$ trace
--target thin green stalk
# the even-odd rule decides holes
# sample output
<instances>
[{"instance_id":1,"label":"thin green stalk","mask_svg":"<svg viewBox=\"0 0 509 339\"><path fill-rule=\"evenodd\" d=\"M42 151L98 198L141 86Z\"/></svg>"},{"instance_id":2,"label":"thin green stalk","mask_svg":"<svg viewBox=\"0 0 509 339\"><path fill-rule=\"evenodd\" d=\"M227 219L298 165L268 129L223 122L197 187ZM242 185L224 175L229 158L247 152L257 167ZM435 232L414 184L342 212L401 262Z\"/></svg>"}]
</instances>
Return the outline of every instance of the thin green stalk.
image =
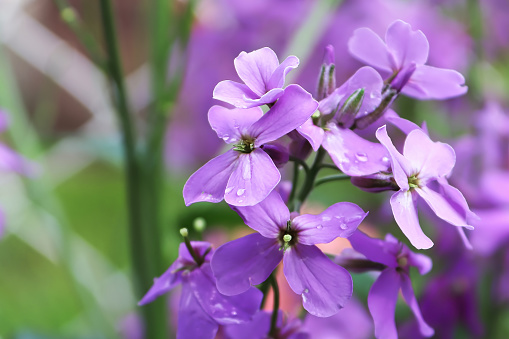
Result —
<instances>
[{"instance_id":1,"label":"thin green stalk","mask_svg":"<svg viewBox=\"0 0 509 339\"><path fill-rule=\"evenodd\" d=\"M332 164L322 164L320 167L320 169L332 169L337 171L341 171L340 170L336 165Z\"/></svg>"},{"instance_id":2,"label":"thin green stalk","mask_svg":"<svg viewBox=\"0 0 509 339\"><path fill-rule=\"evenodd\" d=\"M100 0L101 17L108 60L107 65L108 72L112 82L114 102L116 103L118 116L123 138L123 143L125 155L126 179L131 247L135 278L136 293L139 298L148 290L152 283L152 279L158 274L156 264L159 259L158 246L154 239L153 228L144 227L143 222L143 212L142 185L143 175L136 151L136 137L127 98L116 36L114 16L111 0ZM145 306L143 310L146 332L146 338L167 338L166 317L164 300Z\"/></svg>"},{"instance_id":3,"label":"thin green stalk","mask_svg":"<svg viewBox=\"0 0 509 339\"><path fill-rule=\"evenodd\" d=\"M299 167L300 167L299 163L295 162L294 164L294 168L292 182L292 186L290 194L288 199L289 207L290 210L294 210L294 201L298 183L299 175Z\"/></svg>"},{"instance_id":4,"label":"thin green stalk","mask_svg":"<svg viewBox=\"0 0 509 339\"><path fill-rule=\"evenodd\" d=\"M350 179L350 176L345 174L336 174L338 175L333 175L321 178L317 180L316 181L314 187L316 187L320 185L328 182L341 180Z\"/></svg>"},{"instance_id":5,"label":"thin green stalk","mask_svg":"<svg viewBox=\"0 0 509 339\"><path fill-rule=\"evenodd\" d=\"M274 296L273 311L272 310L271 321L270 331L269 333L272 338L275 338L277 333L277 321L280 302L280 296L278 284L275 275L274 271L269 277L273 292Z\"/></svg>"},{"instance_id":6,"label":"thin green stalk","mask_svg":"<svg viewBox=\"0 0 509 339\"><path fill-rule=\"evenodd\" d=\"M304 201L305 201L312 190L313 189L316 177L322 165L323 160L327 152L321 146L317 153L312 166L307 174L306 178L299 194L296 200L294 208L297 212L299 210Z\"/></svg>"},{"instance_id":7,"label":"thin green stalk","mask_svg":"<svg viewBox=\"0 0 509 339\"><path fill-rule=\"evenodd\" d=\"M305 161L297 157L291 156L290 155L289 160L298 164L303 167L306 172L309 172L309 167Z\"/></svg>"},{"instance_id":8,"label":"thin green stalk","mask_svg":"<svg viewBox=\"0 0 509 339\"><path fill-rule=\"evenodd\" d=\"M65 0L53 0L60 11L61 18L66 23L76 36L89 55L93 62L102 70L106 72L106 69L104 53L97 41L93 37L83 26L74 8Z\"/></svg>"}]
</instances>

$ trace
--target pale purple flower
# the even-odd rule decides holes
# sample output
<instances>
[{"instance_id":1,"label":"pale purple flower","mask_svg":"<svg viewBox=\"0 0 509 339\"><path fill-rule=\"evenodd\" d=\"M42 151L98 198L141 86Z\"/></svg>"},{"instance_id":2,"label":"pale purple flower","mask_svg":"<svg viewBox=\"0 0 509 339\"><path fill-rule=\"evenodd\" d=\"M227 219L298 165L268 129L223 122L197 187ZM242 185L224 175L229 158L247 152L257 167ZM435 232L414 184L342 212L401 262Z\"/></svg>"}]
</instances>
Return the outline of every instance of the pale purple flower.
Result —
<instances>
[{"instance_id":1,"label":"pale purple flower","mask_svg":"<svg viewBox=\"0 0 509 339\"><path fill-rule=\"evenodd\" d=\"M220 325L236 324L249 321L258 309L262 298L262 293L255 288L247 289L244 293L234 296L224 296L217 290L215 280L212 273L209 262L212 255L211 244L206 242L191 242L192 247L196 253L204 261L199 265L195 262L184 243L180 244L178 258L161 277L154 279L154 284L138 304L142 305L152 302L158 297L166 293L181 283L182 289L179 309L177 339L214 338Z\"/></svg>"},{"instance_id":2,"label":"pale purple flower","mask_svg":"<svg viewBox=\"0 0 509 339\"><path fill-rule=\"evenodd\" d=\"M399 291L401 289L403 296L413 313L418 323L420 333L426 337L432 336L434 332L423 318L413 290L409 274L410 267L416 267L421 275L428 273L432 267L432 262L430 258L424 255L411 252L408 247L389 234L386 236L385 240L372 238L357 230L349 239L354 250L365 256L369 261L381 264L385 267L374 283L368 295L368 306L374 321L376 337L382 339L394 339L398 338L395 320L395 309ZM338 261L343 262L348 259L340 257ZM358 259L357 255L354 259Z\"/></svg>"},{"instance_id":3,"label":"pale purple flower","mask_svg":"<svg viewBox=\"0 0 509 339\"><path fill-rule=\"evenodd\" d=\"M352 176L361 176L383 171L388 169L389 164L387 151L380 144L371 142L361 137L350 129L355 119L366 115L372 111L380 104L383 82L379 74L372 67L362 67L353 76L326 98L321 101L318 108L322 117L316 126L310 118L296 130L308 140L315 151L321 146L327 151L336 166L343 172ZM344 110L341 109L354 93L359 90L363 91L360 105L354 112L348 109Z\"/></svg>"},{"instance_id":4,"label":"pale purple flower","mask_svg":"<svg viewBox=\"0 0 509 339\"><path fill-rule=\"evenodd\" d=\"M247 225L258 232L230 242L218 248L212 259L211 265L217 281L217 286L220 292L227 295L235 295L265 281L280 262L283 260L286 279L294 292L302 296L304 309L315 316L326 317L335 314L343 307L352 295L352 278L345 269L335 264L314 245L321 243L328 243L339 237L347 237L352 234L367 214L355 204L346 202L334 204L318 215L307 214L293 217L277 192L272 192L265 200L255 206L235 208Z\"/></svg>"},{"instance_id":5,"label":"pale purple flower","mask_svg":"<svg viewBox=\"0 0 509 339\"><path fill-rule=\"evenodd\" d=\"M376 68L391 82L391 86L404 94L421 100L432 99L446 99L465 94L468 88L464 86L465 78L458 72L453 70L438 68L426 65L429 52L429 45L425 35L420 30L414 31L409 24L398 19L388 27L384 42L378 35L368 28L357 29L348 44L350 53L359 60Z\"/></svg>"},{"instance_id":6,"label":"pale purple flower","mask_svg":"<svg viewBox=\"0 0 509 339\"><path fill-rule=\"evenodd\" d=\"M229 144L234 144L232 149L208 162L189 178L184 187L183 194L186 205L201 201L220 202L224 198L228 204L239 206L255 205L264 199L274 188L280 180L281 176L272 159L261 147L266 144L283 136L296 128L306 121L316 110L318 103L312 99L311 95L297 85L290 85L286 89L284 94L265 115L259 107L247 109L229 109L219 106L213 106L209 111L209 122L219 137Z\"/></svg>"},{"instance_id":7,"label":"pale purple flower","mask_svg":"<svg viewBox=\"0 0 509 339\"><path fill-rule=\"evenodd\" d=\"M455 226L474 229L469 223L471 219L476 218L475 214L471 212L465 199L459 190L448 184L447 178L453 169L455 162L455 154L453 148L446 144L432 141L421 129L414 129L407 135L402 155L394 146L386 131L386 126L382 126L376 131L376 136L389 153L393 176L400 190L393 195L390 201L395 220L402 231L417 249L426 249L432 247L433 243L424 233L420 227L417 212L417 201L418 197L422 198L439 218Z\"/></svg>"},{"instance_id":8,"label":"pale purple flower","mask_svg":"<svg viewBox=\"0 0 509 339\"><path fill-rule=\"evenodd\" d=\"M296 68L300 62L296 56L289 56L280 64L274 51L267 47L248 53L242 52L235 58L234 63L237 74L244 83L243 84L228 80L222 81L215 87L213 94L214 99L221 100L239 108L249 108L273 103L284 94L283 88L286 75L290 70Z\"/></svg>"}]
</instances>

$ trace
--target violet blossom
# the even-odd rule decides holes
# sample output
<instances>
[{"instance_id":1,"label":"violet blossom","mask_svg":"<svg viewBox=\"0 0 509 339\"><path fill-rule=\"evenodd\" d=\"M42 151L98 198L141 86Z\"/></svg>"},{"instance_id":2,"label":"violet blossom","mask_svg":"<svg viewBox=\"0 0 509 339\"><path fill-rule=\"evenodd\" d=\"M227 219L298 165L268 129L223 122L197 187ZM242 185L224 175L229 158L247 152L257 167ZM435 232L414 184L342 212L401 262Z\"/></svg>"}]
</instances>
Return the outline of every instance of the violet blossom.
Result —
<instances>
[{"instance_id":1,"label":"violet blossom","mask_svg":"<svg viewBox=\"0 0 509 339\"><path fill-rule=\"evenodd\" d=\"M308 140L315 151L321 146L327 151L336 166L344 173L353 176L361 176L387 170L389 166L389 160L387 152L382 145L364 139L351 130L356 118L366 116L380 104L383 82L379 74L372 67L364 67L359 70L341 86L333 91L330 95L321 101L318 108L321 116L317 121L318 127L311 118L296 130Z\"/></svg>"},{"instance_id":2,"label":"violet blossom","mask_svg":"<svg viewBox=\"0 0 509 339\"><path fill-rule=\"evenodd\" d=\"M402 231L417 249L426 249L432 247L433 243L424 233L420 227L417 212L417 197L422 198L439 218L455 226L473 229L469 220L475 218L475 214L471 212L465 199L459 190L449 184L447 178L455 165L455 152L449 145L439 142L434 142L420 129L414 129L407 135L402 155L394 146L386 131L386 126L382 126L376 131L376 136L381 143L389 151L393 176L400 190L392 195L390 202L395 219ZM459 233L463 233L462 229L458 228Z\"/></svg>"},{"instance_id":3,"label":"violet blossom","mask_svg":"<svg viewBox=\"0 0 509 339\"><path fill-rule=\"evenodd\" d=\"M238 108L249 108L273 103L283 95L284 91L283 87L286 75L290 70L296 68L300 62L296 56L288 56L280 65L276 54L268 46L249 53L242 52L235 58L234 63L237 74L244 83L242 84L228 80L222 81L214 88L213 95L214 99L220 100L228 103Z\"/></svg>"},{"instance_id":4,"label":"violet blossom","mask_svg":"<svg viewBox=\"0 0 509 339\"><path fill-rule=\"evenodd\" d=\"M219 137L229 144L233 144L233 148L225 153L211 160L194 173L185 184L183 191L184 198L186 205L201 201L220 202L224 198L228 204L239 206L245 206L254 205L265 199L268 195L280 181L281 176L272 159L262 148L262 146L283 136L296 128L306 121L316 110L318 103L312 99L311 95L297 85L290 85L276 103L265 115L259 107L247 109L229 109L219 106L213 106L209 111L209 122Z\"/></svg>"},{"instance_id":5,"label":"violet blossom","mask_svg":"<svg viewBox=\"0 0 509 339\"><path fill-rule=\"evenodd\" d=\"M411 252L408 247L389 234L386 236L385 240L372 238L357 230L349 239L354 250L362 255L369 261L380 265L381 272L371 289L368 296L368 306L374 322L375 330L375 337L383 339L396 339L398 336L395 321L395 309L399 291L401 289L403 296L413 313L417 321L421 335L428 337L432 336L434 332L423 318L413 290L409 274L410 267L416 267L421 275L428 273L432 267L432 262L430 258L424 255ZM354 263L361 262L362 258L357 254L348 254L346 250L343 255L338 256L336 261L347 266L349 262ZM369 265L360 265L359 267L369 267Z\"/></svg>"},{"instance_id":6,"label":"violet blossom","mask_svg":"<svg viewBox=\"0 0 509 339\"><path fill-rule=\"evenodd\" d=\"M204 338L214 338L220 325L236 324L249 321L261 305L262 293L255 288L247 289L244 293L234 296L225 296L218 292L210 266L210 259L212 255L211 244L206 242L190 241L191 245L196 254L203 262L199 263L195 261L184 243L180 244L178 258L161 277L154 279L154 284L139 303L140 306L151 302L180 284L182 284L182 288L178 318L177 338L185 339Z\"/></svg>"},{"instance_id":7,"label":"violet blossom","mask_svg":"<svg viewBox=\"0 0 509 339\"><path fill-rule=\"evenodd\" d=\"M348 44L349 51L356 58L374 67L382 73L393 88L408 96L423 100L432 99L446 99L465 94L467 90L464 78L459 72L453 70L438 68L426 65L429 52L429 45L425 35L420 30L414 31L409 24L401 20L397 20L388 27L385 38L385 42L373 31L365 27L357 29Z\"/></svg>"},{"instance_id":8,"label":"violet blossom","mask_svg":"<svg viewBox=\"0 0 509 339\"><path fill-rule=\"evenodd\" d=\"M321 317L328 317L338 312L352 296L352 280L350 274L343 268L335 264L314 245L321 243L328 243L339 237L347 237L352 234L367 214L359 207L353 203L343 202L334 204L318 215L308 215L292 216L278 193L274 191L258 205L246 207L234 207L247 225L258 232L227 243L218 248L212 259L211 265L217 281L218 290L225 295L235 295L246 291L250 286L260 284L266 280L279 263L283 260L285 277L293 291L302 296L304 308L311 314Z\"/></svg>"}]
</instances>

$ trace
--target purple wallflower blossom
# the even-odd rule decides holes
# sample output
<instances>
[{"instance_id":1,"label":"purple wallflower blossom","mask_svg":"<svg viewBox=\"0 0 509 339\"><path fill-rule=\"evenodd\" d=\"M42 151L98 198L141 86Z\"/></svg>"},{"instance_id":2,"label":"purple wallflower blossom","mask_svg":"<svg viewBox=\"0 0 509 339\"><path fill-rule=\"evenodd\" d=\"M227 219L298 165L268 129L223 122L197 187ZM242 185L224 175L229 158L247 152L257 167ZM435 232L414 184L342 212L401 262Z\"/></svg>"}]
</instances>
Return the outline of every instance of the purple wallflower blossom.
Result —
<instances>
[{"instance_id":1,"label":"purple wallflower blossom","mask_svg":"<svg viewBox=\"0 0 509 339\"><path fill-rule=\"evenodd\" d=\"M143 305L151 302L161 295L166 293L179 284L182 284L178 321L177 338L187 338L191 339L200 338L214 338L218 329L219 325L226 325L242 323L250 320L260 306L262 294L259 290L252 288L236 296L226 296L219 293L209 264L212 254L210 242L191 242L191 246L199 257L203 258L203 262L200 266L195 262L184 243L180 244L178 258L161 277L154 279L154 284L138 304Z\"/></svg>"},{"instance_id":2,"label":"purple wallflower blossom","mask_svg":"<svg viewBox=\"0 0 509 339\"><path fill-rule=\"evenodd\" d=\"M416 267L421 275L428 273L432 267L432 262L430 258L424 255L411 252L408 247L389 234L386 236L385 240L371 238L358 230L349 239L354 250L365 256L368 260L385 266L380 275L374 283L368 295L368 306L374 321L375 329L375 337L383 339L398 338L394 315L399 290L401 289L404 298L414 314L421 334L426 337L432 336L434 332L423 318L415 297L408 270L411 266ZM349 259L338 256L338 263Z\"/></svg>"},{"instance_id":3,"label":"purple wallflower blossom","mask_svg":"<svg viewBox=\"0 0 509 339\"><path fill-rule=\"evenodd\" d=\"M242 84L228 80L222 81L214 88L213 95L214 99L221 100L239 108L249 108L273 103L284 94L283 88L286 75L290 70L296 68L300 62L296 56L289 56L280 64L274 51L267 47L248 53L242 52L235 58L234 63L237 74L244 83Z\"/></svg>"},{"instance_id":4,"label":"purple wallflower blossom","mask_svg":"<svg viewBox=\"0 0 509 339\"><path fill-rule=\"evenodd\" d=\"M349 175L354 176L368 175L389 169L389 160L387 152L380 144L371 142L361 137L351 130L355 118L361 117L366 115L377 107L381 100L383 81L379 74L372 67L362 67L353 76L326 98L321 101L318 108L324 118L317 123L324 126L318 126L310 119L296 130L308 140L315 151L321 146L327 151L335 164L340 170ZM364 92L356 95L362 96L360 104L353 112L349 108L341 109L354 93L360 89Z\"/></svg>"},{"instance_id":5,"label":"purple wallflower blossom","mask_svg":"<svg viewBox=\"0 0 509 339\"><path fill-rule=\"evenodd\" d=\"M183 193L186 206L199 201L220 202L224 198L228 204L239 206L255 205L264 199L280 181L281 176L272 159L261 147L265 144L281 137L298 127L308 119L316 110L318 103L312 99L311 95L297 85L290 85L286 89L284 94L265 115L259 107L247 109L229 109L219 106L213 106L209 111L209 122L220 138L229 144L234 144L232 149L208 162L189 178L184 187Z\"/></svg>"},{"instance_id":6,"label":"purple wallflower blossom","mask_svg":"<svg viewBox=\"0 0 509 339\"><path fill-rule=\"evenodd\" d=\"M387 30L384 42L378 35L368 28L357 29L348 44L349 51L356 58L376 68L391 81L392 87L406 95L422 100L431 99L446 99L465 94L468 88L464 85L465 79L459 72L425 65L427 61L429 52L429 45L425 35L420 30L414 31L409 24L401 20L397 20L391 24Z\"/></svg>"},{"instance_id":7,"label":"purple wallflower blossom","mask_svg":"<svg viewBox=\"0 0 509 339\"><path fill-rule=\"evenodd\" d=\"M412 130L406 138L402 155L394 146L386 131L386 126L382 126L376 131L376 136L389 152L392 170L396 183L401 189L393 195L390 200L392 209L396 222L403 232L414 246L419 249L426 249L432 247L433 243L424 233L420 227L417 212L417 198L422 197L438 217L455 226L473 229L468 220L477 217L471 212L465 199L459 190L448 184L447 177L451 172L455 163L455 152L449 145L438 142L434 142L420 129Z\"/></svg>"},{"instance_id":8,"label":"purple wallflower blossom","mask_svg":"<svg viewBox=\"0 0 509 339\"><path fill-rule=\"evenodd\" d=\"M258 232L230 242L219 247L212 259L211 265L216 278L219 291L227 295L233 295L244 292L252 285L260 284L266 280L279 263L283 260L285 277L293 291L302 296L304 308L311 314L321 317L331 316L341 309L352 295L352 278L345 269L335 264L314 245L321 243L328 243L338 237L348 237L357 227L367 214L355 204L346 202L334 204L318 215L307 214L293 217L277 192L272 192L265 200L255 206L235 208L247 225Z\"/></svg>"}]
</instances>

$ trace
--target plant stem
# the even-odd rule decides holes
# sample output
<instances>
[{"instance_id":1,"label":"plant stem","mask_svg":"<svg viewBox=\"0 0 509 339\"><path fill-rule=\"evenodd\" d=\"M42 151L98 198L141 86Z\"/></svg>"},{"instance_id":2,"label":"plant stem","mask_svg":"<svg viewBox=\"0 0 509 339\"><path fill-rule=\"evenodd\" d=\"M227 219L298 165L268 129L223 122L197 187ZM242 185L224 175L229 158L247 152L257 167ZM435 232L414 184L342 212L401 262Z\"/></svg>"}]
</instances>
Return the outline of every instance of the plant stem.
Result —
<instances>
[{"instance_id":1,"label":"plant stem","mask_svg":"<svg viewBox=\"0 0 509 339\"><path fill-rule=\"evenodd\" d=\"M350 176L345 174L336 174L338 175L333 175L324 177L317 180L315 183L314 187L316 187L320 185L328 182L341 180L350 179Z\"/></svg>"},{"instance_id":2,"label":"plant stem","mask_svg":"<svg viewBox=\"0 0 509 339\"><path fill-rule=\"evenodd\" d=\"M100 0L101 17L107 54L107 70L112 82L113 98L116 105L120 126L122 133L125 159L126 173L127 198L129 218L129 227L136 294L140 299L152 284L152 280L157 274L157 263L159 259L158 244L153 241L153 228L143 228L142 170L136 151L136 137L127 98L116 36L114 17L111 0ZM146 338L166 338L166 320L164 299L153 303L143 308L143 312L146 331Z\"/></svg>"},{"instance_id":3,"label":"plant stem","mask_svg":"<svg viewBox=\"0 0 509 339\"><path fill-rule=\"evenodd\" d=\"M294 162L294 168L292 182L292 186L290 194L288 199L289 209L289 210L293 210L293 207L295 195L297 188L298 181L299 177L299 166L300 166L298 162Z\"/></svg>"},{"instance_id":4,"label":"plant stem","mask_svg":"<svg viewBox=\"0 0 509 339\"><path fill-rule=\"evenodd\" d=\"M315 158L312 166L308 172L304 183L299 194L294 207L294 211L299 211L302 204L305 201L312 190L313 189L316 177L319 171L326 153L322 146L320 147Z\"/></svg>"},{"instance_id":5,"label":"plant stem","mask_svg":"<svg viewBox=\"0 0 509 339\"><path fill-rule=\"evenodd\" d=\"M289 160L298 164L302 166L306 172L309 172L309 167L305 161L299 158L292 156L290 156Z\"/></svg>"},{"instance_id":6,"label":"plant stem","mask_svg":"<svg viewBox=\"0 0 509 339\"><path fill-rule=\"evenodd\" d=\"M274 295L274 300L273 309L271 317L271 323L269 335L274 339L277 333L277 321L279 308L280 298L278 283L277 282L274 271L269 277L272 288Z\"/></svg>"}]
</instances>

